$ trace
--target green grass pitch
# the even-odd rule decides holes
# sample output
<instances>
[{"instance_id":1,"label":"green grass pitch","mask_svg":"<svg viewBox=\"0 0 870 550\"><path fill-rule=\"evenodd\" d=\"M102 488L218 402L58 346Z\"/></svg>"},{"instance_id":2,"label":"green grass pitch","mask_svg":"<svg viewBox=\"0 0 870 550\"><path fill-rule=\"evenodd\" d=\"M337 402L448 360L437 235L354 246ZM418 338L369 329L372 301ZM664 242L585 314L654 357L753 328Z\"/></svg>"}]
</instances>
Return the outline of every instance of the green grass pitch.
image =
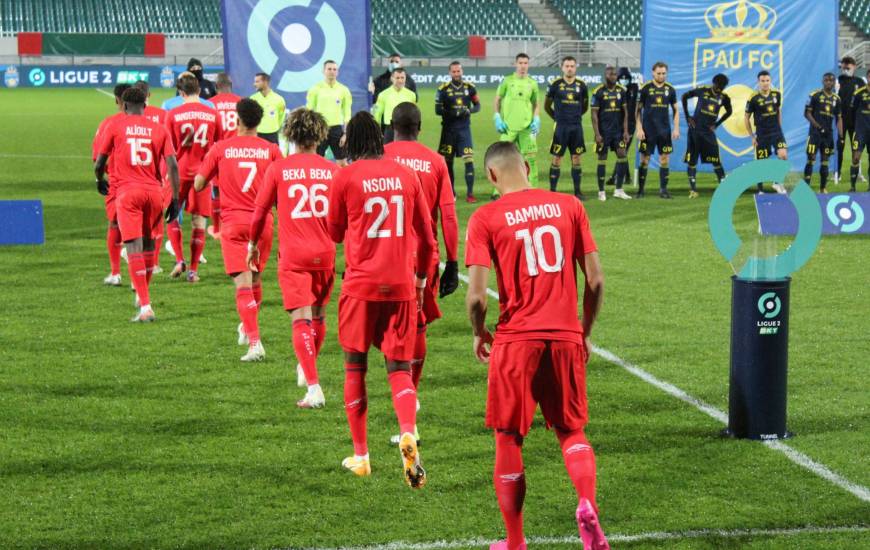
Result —
<instances>
[{"instance_id":1,"label":"green grass pitch","mask_svg":"<svg viewBox=\"0 0 870 550\"><path fill-rule=\"evenodd\" d=\"M329 308L327 343L319 365L328 406L322 411L298 411L290 321L281 308L273 261L266 275L261 328L268 356L264 364L240 364L232 284L223 274L218 244L209 238L201 283L195 286L158 276L151 290L159 322L141 327L127 322L133 311L126 270L123 289L102 286L107 270L103 203L94 188L89 145L98 122L115 108L110 98L94 90L18 90L0 90L0 199L42 199L48 240L44 246L0 248L0 546L8 548L311 548L499 538L504 532L491 485L493 441L483 424L486 370L474 361L463 302L464 287L441 303L446 317L432 326L421 394L422 455L431 479L425 490L413 492L402 483L398 452L387 443L396 426L381 360L373 352L369 377L372 477L360 480L341 470L340 460L352 450L342 406L342 360L336 337L336 298ZM661 541L647 539L615 543L614 548L870 548L870 505L760 444L719 438L721 424L595 355L587 368L592 417L587 432L597 454L599 503L606 532L621 535L699 530L859 527L830 533L773 533L736 537L713 533ZM672 174L674 200L586 202L607 278L605 305L593 335L593 342L722 410L727 410L730 270L712 246L705 218L714 183L712 175L700 175L701 199L689 201L684 174ZM828 237L792 284L789 427L798 436L788 444L858 485L870 484L867 315L870 310L867 237ZM525 446L528 481L525 530L532 537L576 536L574 495L553 436L537 423ZM474 116L479 199L490 194L480 170L482 151L496 137L491 118L492 91L486 91L483 112ZM435 148L439 136L431 88L420 91L425 118L422 142ZM551 123L544 118L539 160L542 183L546 181ZM584 192L595 196L595 159L584 155ZM756 225L751 200L740 202L739 223L746 229ZM458 206L461 229L474 208L461 201ZM555 542L530 545L534 548L569 547ZM565 169L561 187L570 190L570 171ZM650 187L655 191L658 174L651 170ZM491 323L498 305L491 301Z\"/></svg>"}]
</instances>

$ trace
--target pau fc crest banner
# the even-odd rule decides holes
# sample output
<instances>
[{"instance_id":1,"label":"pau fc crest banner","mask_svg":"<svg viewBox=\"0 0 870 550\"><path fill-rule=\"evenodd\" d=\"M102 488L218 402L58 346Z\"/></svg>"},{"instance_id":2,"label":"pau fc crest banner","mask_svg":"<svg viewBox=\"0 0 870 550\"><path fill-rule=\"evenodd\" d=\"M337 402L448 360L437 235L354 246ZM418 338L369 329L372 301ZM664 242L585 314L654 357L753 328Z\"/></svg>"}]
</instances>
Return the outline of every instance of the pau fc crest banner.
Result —
<instances>
[{"instance_id":1,"label":"pau fc crest banner","mask_svg":"<svg viewBox=\"0 0 870 550\"><path fill-rule=\"evenodd\" d=\"M284 96L289 109L304 105L306 93L311 86L323 79L322 67L325 60L335 60L339 66L338 80L349 88L353 95L353 112L369 108L368 84L370 67L371 12L369 0L222 0L222 17L225 65L234 82L235 91L243 96L253 93L253 82L256 72L270 73L272 88Z\"/></svg>"},{"instance_id":2,"label":"pau fc crest banner","mask_svg":"<svg viewBox=\"0 0 870 550\"><path fill-rule=\"evenodd\" d=\"M773 87L781 91L783 99L783 132L787 142L792 171L804 167L808 124L803 114L809 94L820 87L824 72L836 72L838 37L838 0L644 0L643 13L641 68L645 79L651 78L651 68L657 60L669 64L668 81L677 88L678 96L697 85L710 84L714 75L722 72L731 80L726 92L730 97L735 111L717 132L723 166L728 170L754 159L754 149L744 124L745 104L756 88L757 73L762 70L770 71ZM675 142L670 164L672 169L683 170L687 131L686 114L681 112L680 139ZM693 99L689 104L690 114L695 110ZM709 164L698 168L710 169Z\"/></svg>"}]
</instances>

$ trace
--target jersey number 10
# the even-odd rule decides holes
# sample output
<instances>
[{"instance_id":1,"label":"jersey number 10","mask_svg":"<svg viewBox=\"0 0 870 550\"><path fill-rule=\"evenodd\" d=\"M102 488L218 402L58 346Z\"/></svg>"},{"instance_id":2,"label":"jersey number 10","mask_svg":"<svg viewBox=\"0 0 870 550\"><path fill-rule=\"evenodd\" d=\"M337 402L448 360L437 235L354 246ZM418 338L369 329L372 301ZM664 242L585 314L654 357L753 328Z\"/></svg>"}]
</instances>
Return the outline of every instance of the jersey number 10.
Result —
<instances>
[{"instance_id":1,"label":"jersey number 10","mask_svg":"<svg viewBox=\"0 0 870 550\"><path fill-rule=\"evenodd\" d=\"M518 230L515 234L516 240L523 240L527 269L530 276L534 277L539 275L540 271L547 273L554 273L562 270L564 263L564 252L559 232L553 225L544 225L536 228L531 233L529 229ZM543 241L546 234L552 235L554 254L554 258L552 262L548 260Z\"/></svg>"}]
</instances>

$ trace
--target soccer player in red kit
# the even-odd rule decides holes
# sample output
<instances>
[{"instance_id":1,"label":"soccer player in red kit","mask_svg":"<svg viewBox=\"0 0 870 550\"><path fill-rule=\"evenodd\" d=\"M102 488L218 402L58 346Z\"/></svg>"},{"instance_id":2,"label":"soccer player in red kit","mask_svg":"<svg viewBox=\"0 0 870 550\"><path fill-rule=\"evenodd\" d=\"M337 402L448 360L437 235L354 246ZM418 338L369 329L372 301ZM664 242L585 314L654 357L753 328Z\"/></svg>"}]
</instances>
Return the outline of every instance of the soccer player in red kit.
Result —
<instances>
[{"instance_id":1,"label":"soccer player in red kit","mask_svg":"<svg viewBox=\"0 0 870 550\"><path fill-rule=\"evenodd\" d=\"M133 86L145 92L146 98L146 105L143 113L145 117L162 126L165 126L166 111L158 106L151 105L151 100L150 85L145 80L139 80ZM163 176L162 182L163 188L164 208L167 208L172 198L172 189L169 183L165 165L160 165L160 172ZM163 272L159 265L159 257L163 235L162 230L160 234L155 236L155 262L153 274L157 274Z\"/></svg>"},{"instance_id":2,"label":"soccer player in red kit","mask_svg":"<svg viewBox=\"0 0 870 550\"><path fill-rule=\"evenodd\" d=\"M414 386L419 392L419 383L426 355L426 339L427 325L440 318L441 314L436 298L440 291L441 298L453 293L458 286L457 250L458 246L458 226L454 197L447 167L443 157L417 141L421 126L421 112L414 103L403 102L394 109L391 122L396 140L384 146L384 156L413 169L419 178L430 209L433 235L437 236L437 224L440 214L442 233L447 255L445 272L439 283L439 259L437 246L427 273L427 281L421 309L418 315L414 357L411 364ZM390 440L394 444L398 444L400 436L396 435ZM415 436L419 442L419 434L415 427Z\"/></svg>"},{"instance_id":3,"label":"soccer player in red kit","mask_svg":"<svg viewBox=\"0 0 870 550\"><path fill-rule=\"evenodd\" d=\"M219 132L218 141L235 136L238 128L237 104L242 98L232 92L232 80L228 74L222 72L217 75L215 84L218 94L209 99L214 105L219 117ZM212 210L211 224L208 228L208 232L213 238L220 239L221 217L221 207L218 180L214 180L213 185L211 206Z\"/></svg>"},{"instance_id":4,"label":"soccer player in red kit","mask_svg":"<svg viewBox=\"0 0 870 550\"><path fill-rule=\"evenodd\" d=\"M281 157L279 147L258 137L256 130L263 118L263 110L254 100L246 99L237 103L238 135L224 140L213 146L198 169L194 184L194 191L198 193L206 188L214 178L219 178L222 183L225 210L224 215L224 227L220 239L226 274L233 278L236 289L236 305L242 323L239 328L240 344L248 344L248 352L240 358L242 362L259 361L265 358L265 351L259 337L258 312L262 297L261 277L269 257L272 244L272 224L270 215L267 229L257 241L262 253L258 262L249 268L247 258L250 223L255 207L255 201L262 186L263 178L270 164Z\"/></svg>"},{"instance_id":5,"label":"soccer player in red kit","mask_svg":"<svg viewBox=\"0 0 870 550\"><path fill-rule=\"evenodd\" d=\"M106 242L110 263L110 273L103 281L104 285L121 286L121 279L120 266L122 247L121 235L117 222L115 199L116 195L114 183L116 178L113 167L110 163L109 168L109 183L101 188L98 184L98 192L104 196L105 210L108 223ZM124 115L124 104L121 98L124 92L132 86L128 84L120 84L114 87L114 95L117 108L117 112L104 118L96 132L92 144L92 160L96 162L103 133L114 121Z\"/></svg>"},{"instance_id":6,"label":"soccer player in red kit","mask_svg":"<svg viewBox=\"0 0 870 550\"><path fill-rule=\"evenodd\" d=\"M218 116L215 110L200 103L199 95L199 83L194 75L185 73L178 78L178 88L183 101L182 105L173 109L167 114L166 125L177 153L180 176L180 199L185 205L185 210L192 214L192 232L190 248L191 256L190 270L187 276L188 282L199 282L197 271L205 243L205 233L206 219L211 215L211 191L210 186L198 192L193 189L194 179L202 161L218 137ZM176 264L171 273L172 278L178 278L187 268L183 250L183 242L180 224L170 224L168 229L170 241L176 257Z\"/></svg>"},{"instance_id":7,"label":"soccer player in red kit","mask_svg":"<svg viewBox=\"0 0 870 550\"><path fill-rule=\"evenodd\" d=\"M296 146L296 153L273 164L267 171L263 185L257 196L257 208L251 223L249 252L249 261L256 262L264 253L259 242L262 231L271 229L271 210L277 204L280 248L278 278L282 292L284 308L292 318L293 347L307 387L306 395L296 403L298 407L307 409L320 408L326 403L319 381L316 361L326 335L325 310L330 298L334 281L335 245L329 235L325 219L329 208L328 195L337 166L317 154L317 147L327 137L328 127L323 115L301 107L290 113L282 131L285 138Z\"/></svg>"},{"instance_id":8,"label":"soccer player in red kit","mask_svg":"<svg viewBox=\"0 0 870 550\"><path fill-rule=\"evenodd\" d=\"M485 156L486 176L501 194L501 198L480 208L470 218L467 230L466 263L469 269L469 287L466 303L474 333L474 352L480 361L489 363L486 425L495 430L496 453L493 479L499 506L507 529L507 540L491 545L491 550L525 549L522 510L526 487L521 445L532 424L535 409L539 404L548 427L553 427L560 443L566 467L580 500L575 514L585 549L601 550L610 548L598 523L595 496L596 473L593 451L583 432L587 421L585 363L589 353L585 340L589 335L603 300L603 274L583 204L572 196L531 188L527 178L529 167L514 143L501 142L491 145ZM495 340L485 327L489 270L492 263L496 266L500 311ZM585 276L582 323L578 318L577 265Z\"/></svg>"},{"instance_id":9,"label":"soccer player in red kit","mask_svg":"<svg viewBox=\"0 0 870 550\"><path fill-rule=\"evenodd\" d=\"M346 268L339 300L339 341L345 353L345 407L355 452L341 464L358 476L371 474L367 444L367 396L365 382L368 349L374 344L384 355L395 409L400 428L400 448L406 481L412 488L421 488L426 481L413 431L416 424L416 395L410 371L416 337L416 318L435 246L429 210L419 178L409 169L391 160L383 159L383 136L372 114L362 111L353 116L346 129L348 154L353 162L337 174L330 191L327 222L330 235L335 242L344 242Z\"/></svg>"},{"instance_id":10,"label":"soccer player in red kit","mask_svg":"<svg viewBox=\"0 0 870 550\"><path fill-rule=\"evenodd\" d=\"M179 184L178 169L171 142L164 128L143 116L146 99L145 94L139 88L129 88L122 96L126 111L125 115L117 119L103 133L95 166L97 181L102 182L109 156L114 167L116 180L116 206L121 237L127 249L130 275L135 289L140 310L131 320L135 322L148 322L156 319L150 303L149 287L155 259L154 236L162 231L163 204L159 166L164 161L169 172L174 198L165 216L169 222L178 215L179 208L177 200Z\"/></svg>"}]
</instances>

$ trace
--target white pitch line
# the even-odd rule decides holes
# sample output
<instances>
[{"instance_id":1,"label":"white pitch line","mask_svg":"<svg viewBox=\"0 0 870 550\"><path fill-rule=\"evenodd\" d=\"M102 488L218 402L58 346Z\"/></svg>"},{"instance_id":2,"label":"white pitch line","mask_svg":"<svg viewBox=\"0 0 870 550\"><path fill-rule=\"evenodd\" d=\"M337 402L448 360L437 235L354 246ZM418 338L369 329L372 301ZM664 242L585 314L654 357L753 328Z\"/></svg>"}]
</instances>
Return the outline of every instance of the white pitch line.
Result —
<instances>
[{"instance_id":1,"label":"white pitch line","mask_svg":"<svg viewBox=\"0 0 870 550\"><path fill-rule=\"evenodd\" d=\"M633 364L598 346L591 344L591 352L606 360L620 367L664 392L692 406L723 424L727 425L728 417L726 413L692 396L683 390L672 384L659 379L650 373ZM857 497L864 502L870 502L870 489L845 478L829 468L783 442L774 440L762 442L769 448L784 454L789 460ZM499 293L487 287L487 294L497 300ZM468 283L468 277L460 272L459 277L463 282Z\"/></svg>"},{"instance_id":2,"label":"white pitch line","mask_svg":"<svg viewBox=\"0 0 870 550\"><path fill-rule=\"evenodd\" d=\"M671 532L650 532L634 534L607 534L608 541L612 543L621 543L712 538L722 538L731 539L753 537L791 536L810 534L856 533L870 531L870 526L864 525L829 527L810 526L793 528L755 529L707 529ZM436 550L469 547L487 547L497 541L481 538L447 541L435 541L418 543L406 542L395 542L379 545L327 548L313 547L305 550ZM576 545L579 540L579 536L559 537L534 537L527 537L527 543L534 545Z\"/></svg>"},{"instance_id":3,"label":"white pitch line","mask_svg":"<svg viewBox=\"0 0 870 550\"><path fill-rule=\"evenodd\" d=\"M115 97L113 93L108 92L100 88L95 88L96 91L105 95L113 98Z\"/></svg>"},{"instance_id":4,"label":"white pitch line","mask_svg":"<svg viewBox=\"0 0 870 550\"><path fill-rule=\"evenodd\" d=\"M0 158L4 158L13 159L17 158L26 159L72 159L76 160L85 159L91 160L91 157L84 155L68 155L46 154L29 154L7 153L0 153Z\"/></svg>"}]
</instances>

